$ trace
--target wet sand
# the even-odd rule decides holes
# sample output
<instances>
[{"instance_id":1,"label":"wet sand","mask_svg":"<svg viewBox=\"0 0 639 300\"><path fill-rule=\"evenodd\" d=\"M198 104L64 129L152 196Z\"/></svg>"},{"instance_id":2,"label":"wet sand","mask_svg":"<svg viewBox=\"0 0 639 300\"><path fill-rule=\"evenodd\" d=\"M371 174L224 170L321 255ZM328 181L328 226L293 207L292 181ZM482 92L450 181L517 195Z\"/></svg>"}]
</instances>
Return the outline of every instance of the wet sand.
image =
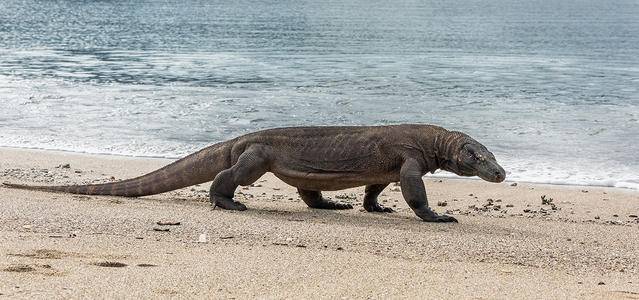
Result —
<instances>
[{"instance_id":1,"label":"wet sand","mask_svg":"<svg viewBox=\"0 0 639 300\"><path fill-rule=\"evenodd\" d=\"M354 204L356 208L345 212L308 209L291 188L269 174L250 187L238 189L237 198L250 208L244 212L213 210L208 203L207 184L159 195L140 198L71 195L0 188L0 297L23 298L169 298L213 297L218 298L386 298L390 297L417 298L608 298L639 299L639 192L626 189L541 185L508 182L493 184L477 180L425 178L431 206L438 212L447 212L459 219L459 224L432 224L419 221L403 201L399 187L391 184L380 197L381 203L398 211L390 214L364 212L361 206L363 188L327 193L330 197ZM75 154L60 152L0 148L0 181L52 184L103 182L137 176L167 164L170 160ZM159 221L180 225L157 225Z\"/></svg>"}]
</instances>

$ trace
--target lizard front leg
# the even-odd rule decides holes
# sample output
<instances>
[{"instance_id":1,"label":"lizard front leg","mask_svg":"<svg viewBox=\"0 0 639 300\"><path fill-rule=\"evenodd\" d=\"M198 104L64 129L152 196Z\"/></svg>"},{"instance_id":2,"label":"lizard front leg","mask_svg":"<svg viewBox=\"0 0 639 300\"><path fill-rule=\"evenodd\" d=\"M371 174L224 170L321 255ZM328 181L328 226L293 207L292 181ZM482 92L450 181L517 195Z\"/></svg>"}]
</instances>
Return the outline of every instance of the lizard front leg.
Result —
<instances>
[{"instance_id":1,"label":"lizard front leg","mask_svg":"<svg viewBox=\"0 0 639 300\"><path fill-rule=\"evenodd\" d=\"M385 207L379 204L377 199L379 195L388 185L388 183L384 184L379 184L367 185L365 189L365 194L363 203L363 207L366 211L371 212L393 212L393 209L389 208L390 207Z\"/></svg>"},{"instance_id":2,"label":"lizard front leg","mask_svg":"<svg viewBox=\"0 0 639 300\"><path fill-rule=\"evenodd\" d=\"M454 217L443 215L439 215L432 211L428 206L426 191L422 178L421 166L415 159L407 159L402 165L400 173L400 183L403 197L408 204L418 217L427 222L458 222Z\"/></svg>"}]
</instances>

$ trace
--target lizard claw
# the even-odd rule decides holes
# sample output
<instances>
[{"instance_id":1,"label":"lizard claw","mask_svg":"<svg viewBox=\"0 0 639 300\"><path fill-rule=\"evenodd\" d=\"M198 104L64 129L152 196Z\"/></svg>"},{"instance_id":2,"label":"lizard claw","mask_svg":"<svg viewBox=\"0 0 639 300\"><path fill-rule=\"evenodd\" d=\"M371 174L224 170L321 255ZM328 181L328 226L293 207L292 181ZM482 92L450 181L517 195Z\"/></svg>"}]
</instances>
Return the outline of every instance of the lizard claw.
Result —
<instances>
[{"instance_id":1,"label":"lizard claw","mask_svg":"<svg viewBox=\"0 0 639 300\"><path fill-rule=\"evenodd\" d=\"M225 197L219 197L219 196L211 199L211 201L213 205L213 210L217 207L219 207L226 210L233 210L242 211L247 210L247 207L243 204L241 202L235 201L233 199Z\"/></svg>"},{"instance_id":2,"label":"lizard claw","mask_svg":"<svg viewBox=\"0 0 639 300\"><path fill-rule=\"evenodd\" d=\"M364 205L364 209L368 212L380 212L391 213L395 211L393 209L389 207L385 207L377 203L373 204L375 205Z\"/></svg>"},{"instance_id":3,"label":"lizard claw","mask_svg":"<svg viewBox=\"0 0 639 300\"><path fill-rule=\"evenodd\" d=\"M441 223L447 222L458 223L458 220L455 218L451 216L445 215L439 215L433 220L425 220L423 221L430 222L443 222Z\"/></svg>"},{"instance_id":4,"label":"lizard claw","mask_svg":"<svg viewBox=\"0 0 639 300\"><path fill-rule=\"evenodd\" d=\"M434 212L430 209L427 207L424 208L415 210L415 212L423 221L428 222L448 223L449 222L454 223L458 223L457 219L451 216L445 215L440 215Z\"/></svg>"}]
</instances>

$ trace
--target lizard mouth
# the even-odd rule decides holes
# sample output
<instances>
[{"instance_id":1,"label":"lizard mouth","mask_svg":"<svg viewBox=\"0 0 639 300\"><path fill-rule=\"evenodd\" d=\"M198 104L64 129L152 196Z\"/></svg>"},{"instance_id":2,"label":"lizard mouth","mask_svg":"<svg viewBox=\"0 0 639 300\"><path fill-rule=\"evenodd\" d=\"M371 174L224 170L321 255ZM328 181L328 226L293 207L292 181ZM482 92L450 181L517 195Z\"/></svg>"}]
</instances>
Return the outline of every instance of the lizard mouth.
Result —
<instances>
[{"instance_id":1,"label":"lizard mouth","mask_svg":"<svg viewBox=\"0 0 639 300\"><path fill-rule=\"evenodd\" d=\"M506 176L504 169L495 162L488 162L479 168L477 175L484 180L497 183L504 181Z\"/></svg>"}]
</instances>

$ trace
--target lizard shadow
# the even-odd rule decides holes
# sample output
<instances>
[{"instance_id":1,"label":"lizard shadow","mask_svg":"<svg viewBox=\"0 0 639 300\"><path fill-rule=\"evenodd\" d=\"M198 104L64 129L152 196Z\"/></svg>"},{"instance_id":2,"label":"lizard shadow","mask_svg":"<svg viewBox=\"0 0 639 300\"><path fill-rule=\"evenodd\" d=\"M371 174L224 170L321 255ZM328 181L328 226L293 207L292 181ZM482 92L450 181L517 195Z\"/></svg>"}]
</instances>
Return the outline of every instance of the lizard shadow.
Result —
<instances>
[{"instance_id":1,"label":"lizard shadow","mask_svg":"<svg viewBox=\"0 0 639 300\"><path fill-rule=\"evenodd\" d=\"M253 218L268 220L309 223L316 224L334 225L355 227L364 230L395 230L418 233L433 232L462 232L465 234L490 234L507 236L515 232L529 234L527 232L503 226L496 226L493 222L484 224L477 224L477 222L466 222L462 219L459 223L434 223L424 222L410 212L379 213L359 212L305 208L298 210L289 210L266 207L253 207L248 210L241 212Z\"/></svg>"}]
</instances>

